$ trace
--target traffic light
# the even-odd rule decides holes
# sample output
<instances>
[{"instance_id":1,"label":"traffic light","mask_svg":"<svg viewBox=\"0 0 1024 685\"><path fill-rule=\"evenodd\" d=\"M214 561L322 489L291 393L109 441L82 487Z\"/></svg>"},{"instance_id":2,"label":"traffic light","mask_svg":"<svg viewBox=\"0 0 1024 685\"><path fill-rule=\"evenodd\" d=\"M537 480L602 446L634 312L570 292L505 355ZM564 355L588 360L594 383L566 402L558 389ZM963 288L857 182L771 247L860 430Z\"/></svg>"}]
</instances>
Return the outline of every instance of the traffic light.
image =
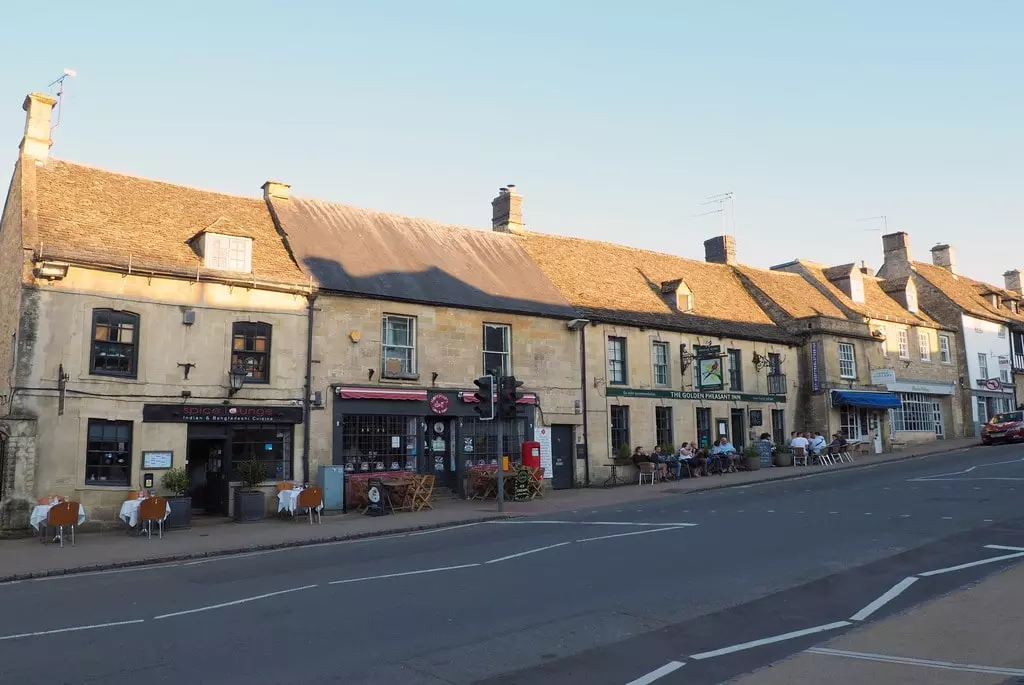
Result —
<instances>
[{"instance_id":1,"label":"traffic light","mask_svg":"<svg viewBox=\"0 0 1024 685\"><path fill-rule=\"evenodd\" d=\"M498 395L498 413L502 419L515 419L517 416L517 403L522 396L518 389L523 385L523 381L519 381L513 376L501 377Z\"/></svg>"},{"instance_id":2,"label":"traffic light","mask_svg":"<svg viewBox=\"0 0 1024 685\"><path fill-rule=\"evenodd\" d=\"M474 383L478 388L473 396L478 400L473 409L480 415L480 420L485 421L489 421L495 419L495 403L494 398L495 388L494 377L490 375L486 375L475 379Z\"/></svg>"}]
</instances>

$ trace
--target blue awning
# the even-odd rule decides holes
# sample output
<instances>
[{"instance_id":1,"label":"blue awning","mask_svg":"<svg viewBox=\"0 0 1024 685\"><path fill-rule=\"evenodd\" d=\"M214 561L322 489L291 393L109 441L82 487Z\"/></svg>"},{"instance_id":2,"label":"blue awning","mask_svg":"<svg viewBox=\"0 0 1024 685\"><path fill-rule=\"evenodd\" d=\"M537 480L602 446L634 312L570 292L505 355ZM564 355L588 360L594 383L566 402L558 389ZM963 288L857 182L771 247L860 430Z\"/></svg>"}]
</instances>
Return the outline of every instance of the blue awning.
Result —
<instances>
[{"instance_id":1,"label":"blue awning","mask_svg":"<svg viewBox=\"0 0 1024 685\"><path fill-rule=\"evenodd\" d=\"M857 391L832 391L833 404L882 409L898 408L902 405L899 397L895 393L885 392Z\"/></svg>"}]
</instances>

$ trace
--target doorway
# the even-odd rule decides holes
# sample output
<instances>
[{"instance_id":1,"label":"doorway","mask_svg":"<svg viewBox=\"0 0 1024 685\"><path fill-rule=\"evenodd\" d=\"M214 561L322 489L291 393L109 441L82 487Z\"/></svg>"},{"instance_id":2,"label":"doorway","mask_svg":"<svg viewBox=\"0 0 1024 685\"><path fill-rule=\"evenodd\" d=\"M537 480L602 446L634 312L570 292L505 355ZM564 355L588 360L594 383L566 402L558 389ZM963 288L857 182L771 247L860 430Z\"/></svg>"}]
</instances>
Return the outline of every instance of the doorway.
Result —
<instances>
[{"instance_id":1,"label":"doorway","mask_svg":"<svg viewBox=\"0 0 1024 685\"><path fill-rule=\"evenodd\" d=\"M573 425L552 425L551 432L552 466L552 489L570 489L574 487L575 481L575 461L573 457L574 444L573 439Z\"/></svg>"},{"instance_id":2,"label":"doorway","mask_svg":"<svg viewBox=\"0 0 1024 685\"><path fill-rule=\"evenodd\" d=\"M711 412L710 408L702 407L697 407L696 412L697 444L699 448L706 448L710 447L712 437L711 432Z\"/></svg>"},{"instance_id":3,"label":"doorway","mask_svg":"<svg viewBox=\"0 0 1024 685\"><path fill-rule=\"evenodd\" d=\"M426 464L426 472L434 474L437 486L446 487L455 492L459 490L459 477L457 461L455 457L453 441L453 422L449 419L443 419L435 417L428 417L424 423L424 449Z\"/></svg>"},{"instance_id":4,"label":"doorway","mask_svg":"<svg viewBox=\"0 0 1024 685\"><path fill-rule=\"evenodd\" d=\"M730 414L731 432L732 444L739 452L743 449L746 443L746 429L745 410L741 409L731 409Z\"/></svg>"},{"instance_id":5,"label":"doorway","mask_svg":"<svg viewBox=\"0 0 1024 685\"><path fill-rule=\"evenodd\" d=\"M225 452L228 434L225 426L211 425L189 425L187 434L186 467L189 476L191 504L193 513L220 516L229 516L230 489L228 467L225 457Z\"/></svg>"}]
</instances>

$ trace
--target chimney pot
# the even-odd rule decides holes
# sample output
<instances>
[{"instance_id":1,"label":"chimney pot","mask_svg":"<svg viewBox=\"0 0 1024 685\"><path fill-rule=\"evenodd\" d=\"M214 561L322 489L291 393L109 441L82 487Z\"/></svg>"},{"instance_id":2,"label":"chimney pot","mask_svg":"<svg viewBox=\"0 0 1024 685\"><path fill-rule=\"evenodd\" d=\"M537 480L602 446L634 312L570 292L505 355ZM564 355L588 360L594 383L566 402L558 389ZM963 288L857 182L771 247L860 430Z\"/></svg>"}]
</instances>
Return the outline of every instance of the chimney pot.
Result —
<instances>
[{"instance_id":1,"label":"chimney pot","mask_svg":"<svg viewBox=\"0 0 1024 685\"><path fill-rule=\"evenodd\" d=\"M290 199L290 185L286 183L268 180L261 187L264 193L264 200L276 199L285 200Z\"/></svg>"},{"instance_id":2,"label":"chimney pot","mask_svg":"<svg viewBox=\"0 0 1024 685\"><path fill-rule=\"evenodd\" d=\"M53 143L50 137L52 110L57 101L53 96L43 93L31 93L24 99L23 108L26 113L26 122L24 136L19 147L22 154L40 159L46 159L49 155L49 150Z\"/></svg>"},{"instance_id":3,"label":"chimney pot","mask_svg":"<svg viewBox=\"0 0 1024 685\"><path fill-rule=\"evenodd\" d=\"M1014 270L1009 270L1003 274L1005 287L1006 290L1014 292L1018 294L1024 294L1024 288L1022 288L1022 271L1019 269L1012 269Z\"/></svg>"},{"instance_id":4,"label":"chimney pot","mask_svg":"<svg viewBox=\"0 0 1024 685\"><path fill-rule=\"evenodd\" d=\"M729 265L736 264L736 251L735 240L732 236L726 235L711 238L704 241L705 255L705 261L710 263L729 264Z\"/></svg>"}]
</instances>

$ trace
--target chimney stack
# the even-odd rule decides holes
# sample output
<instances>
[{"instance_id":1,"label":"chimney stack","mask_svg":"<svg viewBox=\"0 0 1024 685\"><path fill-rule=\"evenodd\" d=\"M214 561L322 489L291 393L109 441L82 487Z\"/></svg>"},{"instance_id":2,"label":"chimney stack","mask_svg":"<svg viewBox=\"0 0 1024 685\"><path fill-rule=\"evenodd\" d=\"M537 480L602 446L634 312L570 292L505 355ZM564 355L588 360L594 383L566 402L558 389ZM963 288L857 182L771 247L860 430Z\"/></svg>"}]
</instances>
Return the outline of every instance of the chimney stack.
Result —
<instances>
[{"instance_id":1,"label":"chimney stack","mask_svg":"<svg viewBox=\"0 0 1024 685\"><path fill-rule=\"evenodd\" d=\"M1022 271L1018 269L1008 271L1003 274L1005 287L1006 290L1014 292L1018 294L1024 294L1024 288L1022 288Z\"/></svg>"},{"instance_id":2,"label":"chimney stack","mask_svg":"<svg viewBox=\"0 0 1024 685\"><path fill-rule=\"evenodd\" d=\"M872 270L867 264L865 260L861 260L860 271L863 275L872 276Z\"/></svg>"},{"instance_id":3,"label":"chimney stack","mask_svg":"<svg viewBox=\"0 0 1024 685\"><path fill-rule=\"evenodd\" d=\"M261 187L263 191L265 200L269 202L271 199L290 200L290 185L282 182L268 180Z\"/></svg>"},{"instance_id":4,"label":"chimney stack","mask_svg":"<svg viewBox=\"0 0 1024 685\"><path fill-rule=\"evenodd\" d=\"M882 236L884 257L885 264L894 266L898 265L909 266L910 262L910 252L909 235L904 232L896 232Z\"/></svg>"},{"instance_id":5,"label":"chimney stack","mask_svg":"<svg viewBox=\"0 0 1024 685\"><path fill-rule=\"evenodd\" d=\"M732 265L736 264L736 249L735 240L732 236L724 235L712 238L704 241L705 257L706 262Z\"/></svg>"},{"instance_id":6,"label":"chimney stack","mask_svg":"<svg viewBox=\"0 0 1024 685\"><path fill-rule=\"evenodd\" d=\"M50 137L52 110L57 101L53 96L43 93L31 93L24 99L23 108L26 113L26 122L24 135L19 148L22 154L39 159L47 159L49 155L49 150L53 143Z\"/></svg>"},{"instance_id":7,"label":"chimney stack","mask_svg":"<svg viewBox=\"0 0 1024 685\"><path fill-rule=\"evenodd\" d=\"M955 249L951 246L947 244L940 244L931 248L932 257L932 261L935 266L941 267L954 274L957 274L955 255Z\"/></svg>"},{"instance_id":8,"label":"chimney stack","mask_svg":"<svg viewBox=\"0 0 1024 685\"><path fill-rule=\"evenodd\" d=\"M510 184L499 189L498 194L492 201L492 230L499 232L512 233L523 232L525 228L522 212L522 196L517 193L515 184Z\"/></svg>"}]
</instances>

